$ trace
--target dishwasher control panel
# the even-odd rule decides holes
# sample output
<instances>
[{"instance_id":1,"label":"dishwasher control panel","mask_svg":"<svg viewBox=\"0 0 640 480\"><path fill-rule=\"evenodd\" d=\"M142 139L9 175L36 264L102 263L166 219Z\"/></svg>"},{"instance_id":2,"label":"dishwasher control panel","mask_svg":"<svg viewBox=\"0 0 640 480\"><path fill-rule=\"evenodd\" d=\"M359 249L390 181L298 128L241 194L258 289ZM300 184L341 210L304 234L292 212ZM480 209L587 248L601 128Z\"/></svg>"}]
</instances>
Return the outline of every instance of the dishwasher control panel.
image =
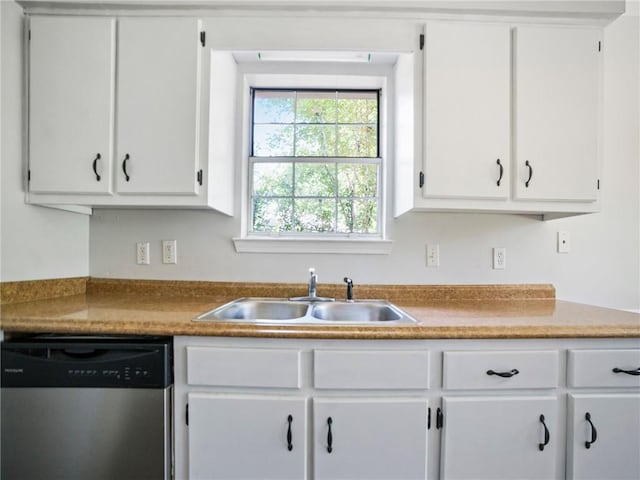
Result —
<instances>
[{"instance_id":1,"label":"dishwasher control panel","mask_svg":"<svg viewBox=\"0 0 640 480\"><path fill-rule=\"evenodd\" d=\"M121 369L103 369L69 368L67 373L69 377L76 377L93 378L97 377L108 378L123 379L127 381L152 378L154 371L144 367L135 367L125 366Z\"/></svg>"},{"instance_id":2,"label":"dishwasher control panel","mask_svg":"<svg viewBox=\"0 0 640 480\"><path fill-rule=\"evenodd\" d=\"M134 337L130 339L119 337L90 338L76 337L34 337L3 342L1 346L1 375L3 388L30 387L34 386L100 388L163 388L172 384L172 343L170 337Z\"/></svg>"}]
</instances>

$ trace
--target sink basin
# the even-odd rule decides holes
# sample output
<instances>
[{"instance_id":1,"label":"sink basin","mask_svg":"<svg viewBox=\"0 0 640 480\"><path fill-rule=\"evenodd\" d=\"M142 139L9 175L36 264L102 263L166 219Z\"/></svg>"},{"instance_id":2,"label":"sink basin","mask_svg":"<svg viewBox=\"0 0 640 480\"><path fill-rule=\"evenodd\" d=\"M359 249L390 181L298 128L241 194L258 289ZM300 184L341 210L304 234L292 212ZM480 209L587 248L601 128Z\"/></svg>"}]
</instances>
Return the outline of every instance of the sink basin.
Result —
<instances>
[{"instance_id":1,"label":"sink basin","mask_svg":"<svg viewBox=\"0 0 640 480\"><path fill-rule=\"evenodd\" d=\"M317 319L328 321L361 322L380 322L397 321L402 319L404 314L396 308L388 304L380 302L344 302L314 305L312 311L312 316Z\"/></svg>"},{"instance_id":2,"label":"sink basin","mask_svg":"<svg viewBox=\"0 0 640 480\"><path fill-rule=\"evenodd\" d=\"M196 317L196 321L244 322L251 323L274 324L360 324L374 325L416 323L413 318L389 302L378 300L366 300L351 302L342 301L326 302L305 301L271 298L240 298Z\"/></svg>"},{"instance_id":3,"label":"sink basin","mask_svg":"<svg viewBox=\"0 0 640 480\"><path fill-rule=\"evenodd\" d=\"M305 316L309 307L308 304L288 301L284 299L280 300L256 299L246 298L234 301L197 317L197 320L246 320L250 321L259 320L290 320L299 318Z\"/></svg>"}]
</instances>

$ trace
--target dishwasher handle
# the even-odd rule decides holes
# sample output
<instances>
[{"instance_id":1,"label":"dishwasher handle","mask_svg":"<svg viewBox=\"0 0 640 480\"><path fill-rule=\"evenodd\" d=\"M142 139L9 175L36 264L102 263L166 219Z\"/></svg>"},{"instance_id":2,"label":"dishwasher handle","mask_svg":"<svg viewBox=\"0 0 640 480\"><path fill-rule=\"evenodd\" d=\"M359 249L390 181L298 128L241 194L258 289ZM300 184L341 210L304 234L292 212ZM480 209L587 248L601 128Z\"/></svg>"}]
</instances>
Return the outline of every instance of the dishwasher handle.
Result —
<instances>
[{"instance_id":1,"label":"dishwasher handle","mask_svg":"<svg viewBox=\"0 0 640 480\"><path fill-rule=\"evenodd\" d=\"M107 354L107 350L102 349L90 348L75 347L71 348L66 348L57 350L52 348L51 352L51 356L54 356L58 351L61 355L76 359L95 359L103 356Z\"/></svg>"}]
</instances>

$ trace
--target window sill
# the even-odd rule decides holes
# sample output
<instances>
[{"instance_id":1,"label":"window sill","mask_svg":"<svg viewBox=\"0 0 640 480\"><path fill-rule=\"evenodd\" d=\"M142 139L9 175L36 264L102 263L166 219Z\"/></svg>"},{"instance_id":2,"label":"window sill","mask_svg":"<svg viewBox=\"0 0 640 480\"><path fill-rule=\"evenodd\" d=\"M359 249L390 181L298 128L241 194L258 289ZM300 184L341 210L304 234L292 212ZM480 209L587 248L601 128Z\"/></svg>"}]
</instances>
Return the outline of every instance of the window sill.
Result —
<instances>
[{"instance_id":1,"label":"window sill","mask_svg":"<svg viewBox=\"0 0 640 480\"><path fill-rule=\"evenodd\" d=\"M391 253L392 245L392 240L368 239L312 239L253 237L233 238L236 252L241 253L320 253L343 254L368 254L387 255Z\"/></svg>"}]
</instances>

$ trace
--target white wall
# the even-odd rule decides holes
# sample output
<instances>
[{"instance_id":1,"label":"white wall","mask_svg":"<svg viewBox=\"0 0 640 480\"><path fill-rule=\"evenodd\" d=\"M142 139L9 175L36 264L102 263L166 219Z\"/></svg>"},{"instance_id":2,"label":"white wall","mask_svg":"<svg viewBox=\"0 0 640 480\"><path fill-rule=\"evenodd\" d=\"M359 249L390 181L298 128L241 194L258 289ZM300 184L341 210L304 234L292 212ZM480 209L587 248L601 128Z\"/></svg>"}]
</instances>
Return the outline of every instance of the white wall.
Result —
<instances>
[{"instance_id":1,"label":"white wall","mask_svg":"<svg viewBox=\"0 0 640 480\"><path fill-rule=\"evenodd\" d=\"M307 267L315 266L321 282L341 282L342 276L349 275L358 283L464 284L475 283L551 283L556 286L557 298L625 309L640 309L640 184L639 57L639 21L637 4L629 4L627 13L607 27L605 34L605 81L603 201L601 213L545 222L523 216L479 214L447 214L411 213L393 221L393 253L387 256L354 255L264 254L236 254L231 239L240 232L240 219L202 211L163 211L107 210L97 211L91 221L91 275L97 277L175 279L225 281L300 282L307 279ZM159 261L161 239L176 239L178 243L178 265L164 265ZM151 245L151 266L135 265L135 245L136 241L149 241ZM495 246L507 247L507 270L491 270L491 248ZM425 268L425 243L439 243L441 267ZM557 230L569 230L573 249L569 254L556 254L556 234Z\"/></svg>"},{"instance_id":2,"label":"white wall","mask_svg":"<svg viewBox=\"0 0 640 480\"><path fill-rule=\"evenodd\" d=\"M0 2L1 14L1 137L0 178L1 182L0 235L1 242L0 281L13 281L65 277L84 276L89 274L89 220L88 216L24 204L23 177L23 101L24 97L23 60L23 10L13 1L4 1Z\"/></svg>"}]
</instances>

